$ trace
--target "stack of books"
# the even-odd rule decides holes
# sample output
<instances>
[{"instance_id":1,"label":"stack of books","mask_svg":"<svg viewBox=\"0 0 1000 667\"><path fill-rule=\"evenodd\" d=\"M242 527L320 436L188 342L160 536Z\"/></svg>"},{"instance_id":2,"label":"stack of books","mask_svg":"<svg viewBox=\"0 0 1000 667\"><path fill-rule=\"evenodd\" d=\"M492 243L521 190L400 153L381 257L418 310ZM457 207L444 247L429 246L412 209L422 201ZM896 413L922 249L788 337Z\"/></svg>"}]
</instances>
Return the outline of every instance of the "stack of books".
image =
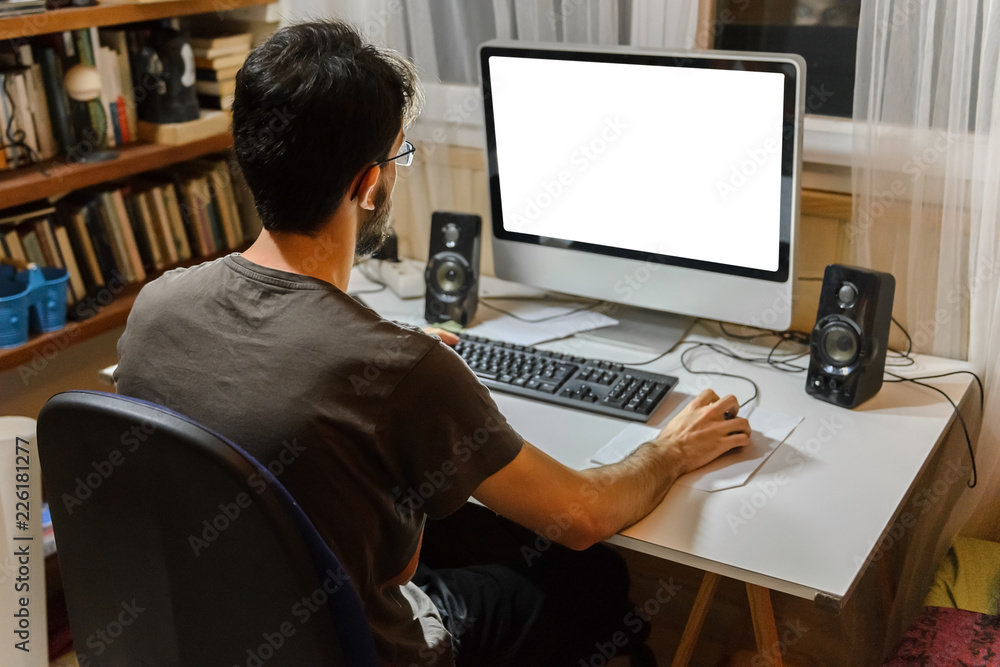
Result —
<instances>
[{"instance_id":1,"label":"stack of books","mask_svg":"<svg viewBox=\"0 0 1000 667\"><path fill-rule=\"evenodd\" d=\"M236 75L250 50L251 40L251 33L238 33L218 35L195 35L190 41L195 56L196 74L196 86L200 107L207 109L230 109L233 101Z\"/></svg>"}]
</instances>

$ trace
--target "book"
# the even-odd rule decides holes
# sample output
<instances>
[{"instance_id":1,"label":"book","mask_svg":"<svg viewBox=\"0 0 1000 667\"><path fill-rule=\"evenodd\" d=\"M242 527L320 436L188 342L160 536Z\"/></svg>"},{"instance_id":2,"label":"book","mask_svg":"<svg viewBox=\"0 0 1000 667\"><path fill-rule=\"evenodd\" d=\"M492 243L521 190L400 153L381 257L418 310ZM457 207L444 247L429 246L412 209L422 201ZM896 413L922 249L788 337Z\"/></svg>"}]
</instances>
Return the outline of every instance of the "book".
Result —
<instances>
[{"instance_id":1,"label":"book","mask_svg":"<svg viewBox=\"0 0 1000 667\"><path fill-rule=\"evenodd\" d=\"M16 229L11 229L3 233L3 237L9 258L22 262L27 262L28 260L21 243L20 238Z\"/></svg>"},{"instance_id":2,"label":"book","mask_svg":"<svg viewBox=\"0 0 1000 667\"><path fill-rule=\"evenodd\" d=\"M108 234L108 228L106 222L104 199L98 195L85 199L87 224L105 283L111 286L116 280L120 283L124 282L124 274L116 262L113 239Z\"/></svg>"},{"instance_id":3,"label":"book","mask_svg":"<svg viewBox=\"0 0 1000 667\"><path fill-rule=\"evenodd\" d=\"M126 199L134 212L134 219L137 239L140 243L140 250L146 250L142 254L147 258L146 263L151 265L156 270L162 270L166 264L161 241L158 237L152 211L150 209L148 199L144 198L142 192L132 192Z\"/></svg>"},{"instance_id":4,"label":"book","mask_svg":"<svg viewBox=\"0 0 1000 667\"><path fill-rule=\"evenodd\" d=\"M121 224L121 230L129 260L134 272L134 281L140 282L146 279L145 263L139 248L134 229L136 220L134 215L130 215L125 203L125 192L120 188L112 191L111 195Z\"/></svg>"},{"instance_id":5,"label":"book","mask_svg":"<svg viewBox=\"0 0 1000 667\"><path fill-rule=\"evenodd\" d=\"M110 248L113 256L113 266L126 282L135 282L135 272L131 264L129 254L126 248L117 210L110 191L99 192L98 221L104 233L105 241Z\"/></svg>"},{"instance_id":6,"label":"book","mask_svg":"<svg viewBox=\"0 0 1000 667\"><path fill-rule=\"evenodd\" d=\"M28 145L33 153L29 158L33 161L39 157L39 146L27 91L26 76L27 68L23 68L14 73L8 73L8 76L13 76L13 94L16 105L15 113L21 130L25 133L24 143Z\"/></svg>"},{"instance_id":7,"label":"book","mask_svg":"<svg viewBox=\"0 0 1000 667\"><path fill-rule=\"evenodd\" d=\"M88 212L86 206L73 206L68 209L69 227L74 247L80 252L85 282L95 288L104 287L104 276L91 238L91 233L88 228L87 217Z\"/></svg>"},{"instance_id":8,"label":"book","mask_svg":"<svg viewBox=\"0 0 1000 667\"><path fill-rule=\"evenodd\" d=\"M63 263L70 276L70 289L69 294L72 298L69 303L74 303L85 296L86 290L83 278L75 257L73 246L66 228L64 224L56 224L54 228L55 237Z\"/></svg>"},{"instance_id":9,"label":"book","mask_svg":"<svg viewBox=\"0 0 1000 667\"><path fill-rule=\"evenodd\" d=\"M45 261L44 265L49 267L60 268L65 268L60 255L49 216L34 221L33 225L40 244Z\"/></svg>"},{"instance_id":10,"label":"book","mask_svg":"<svg viewBox=\"0 0 1000 667\"><path fill-rule=\"evenodd\" d=\"M183 218L181 214L179 201L176 189L172 183L164 183L160 189L166 211L169 217L172 234L177 251L178 260L183 261L191 258L192 254Z\"/></svg>"},{"instance_id":11,"label":"book","mask_svg":"<svg viewBox=\"0 0 1000 667\"><path fill-rule=\"evenodd\" d=\"M248 52L251 47L251 33L247 32L233 33L212 35L208 34L195 34L188 40L197 57L216 57L211 55L200 55L204 53L210 53L215 52L220 54Z\"/></svg>"},{"instance_id":12,"label":"book","mask_svg":"<svg viewBox=\"0 0 1000 667\"><path fill-rule=\"evenodd\" d=\"M231 122L230 115L220 110L201 110L199 119L180 123L152 123L144 121L138 121L138 137L145 142L170 145L178 145L229 132Z\"/></svg>"},{"instance_id":13,"label":"book","mask_svg":"<svg viewBox=\"0 0 1000 667\"><path fill-rule=\"evenodd\" d=\"M137 116L134 87L127 36L127 30L103 28L98 31L100 42L114 52L118 65L119 86L120 94L118 101L120 123L124 118L122 134L126 143L134 140L137 132ZM122 113L122 106L124 106L124 113Z\"/></svg>"},{"instance_id":14,"label":"book","mask_svg":"<svg viewBox=\"0 0 1000 667\"><path fill-rule=\"evenodd\" d=\"M230 94L225 96L209 95L199 93L197 96L199 105L202 109L225 110L231 109L234 101L234 95Z\"/></svg>"},{"instance_id":15,"label":"book","mask_svg":"<svg viewBox=\"0 0 1000 667\"><path fill-rule=\"evenodd\" d=\"M195 68L212 69L218 70L235 67L242 67L248 53L244 52L209 58L203 58L195 57Z\"/></svg>"},{"instance_id":16,"label":"book","mask_svg":"<svg viewBox=\"0 0 1000 667\"><path fill-rule=\"evenodd\" d=\"M190 225L191 235L196 256L205 256L214 251L213 245L206 221L203 215L203 206L198 192L193 183L194 179L180 178L179 192L181 196L182 208L185 212Z\"/></svg>"},{"instance_id":17,"label":"book","mask_svg":"<svg viewBox=\"0 0 1000 667\"><path fill-rule=\"evenodd\" d=\"M36 49L35 55L41 70L43 87L48 105L50 123L59 149L62 153L68 154L74 145L75 141L70 120L69 101L64 84L62 66L58 59L54 47L42 46Z\"/></svg>"},{"instance_id":18,"label":"book","mask_svg":"<svg viewBox=\"0 0 1000 667\"><path fill-rule=\"evenodd\" d=\"M31 229L20 234L21 244L28 262L32 262L39 266L45 266L47 264L35 231Z\"/></svg>"},{"instance_id":19,"label":"book","mask_svg":"<svg viewBox=\"0 0 1000 667\"><path fill-rule=\"evenodd\" d=\"M237 245L243 242L247 236L237 205L230 172L228 161L219 161L217 169L222 182L225 204L229 211L229 217L233 222L236 238Z\"/></svg>"},{"instance_id":20,"label":"book","mask_svg":"<svg viewBox=\"0 0 1000 667\"><path fill-rule=\"evenodd\" d=\"M195 86L197 93L205 95L223 97L234 95L236 86L235 80L228 79L219 81L196 81Z\"/></svg>"},{"instance_id":21,"label":"book","mask_svg":"<svg viewBox=\"0 0 1000 667\"><path fill-rule=\"evenodd\" d=\"M148 211L151 218L152 229L159 247L162 260L164 266L176 264L178 260L177 249L173 237L170 223L160 188L151 184L147 184L145 189L138 193L144 208Z\"/></svg>"},{"instance_id":22,"label":"book","mask_svg":"<svg viewBox=\"0 0 1000 667\"><path fill-rule=\"evenodd\" d=\"M163 177L170 181L173 187L174 199L177 204L177 209L183 225L184 235L188 240L192 256L196 257L206 255L200 229L185 187L184 180L177 169L162 172Z\"/></svg>"},{"instance_id":23,"label":"book","mask_svg":"<svg viewBox=\"0 0 1000 667\"><path fill-rule=\"evenodd\" d=\"M55 138L40 64L34 62L26 73L25 81L29 103L29 109L36 134L38 152L42 160L52 159L57 153L59 149Z\"/></svg>"},{"instance_id":24,"label":"book","mask_svg":"<svg viewBox=\"0 0 1000 667\"><path fill-rule=\"evenodd\" d=\"M213 210L216 214L223 237L225 247L229 249L235 248L240 240L237 230L238 221L232 220L230 210L226 201L226 196L222 179L217 170L214 166L206 172L206 178L213 198Z\"/></svg>"},{"instance_id":25,"label":"book","mask_svg":"<svg viewBox=\"0 0 1000 667\"><path fill-rule=\"evenodd\" d=\"M221 69L203 68L196 68L196 81L217 81L234 80L241 67L242 66L239 65Z\"/></svg>"}]
</instances>

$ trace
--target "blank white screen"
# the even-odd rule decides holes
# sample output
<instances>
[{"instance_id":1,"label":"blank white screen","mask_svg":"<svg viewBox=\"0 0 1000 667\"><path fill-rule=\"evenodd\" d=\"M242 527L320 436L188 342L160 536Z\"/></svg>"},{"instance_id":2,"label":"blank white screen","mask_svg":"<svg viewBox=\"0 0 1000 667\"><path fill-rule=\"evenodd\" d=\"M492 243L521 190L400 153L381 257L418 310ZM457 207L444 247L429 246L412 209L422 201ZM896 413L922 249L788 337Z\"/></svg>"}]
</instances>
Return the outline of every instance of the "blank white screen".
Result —
<instances>
[{"instance_id":1,"label":"blank white screen","mask_svg":"<svg viewBox=\"0 0 1000 667\"><path fill-rule=\"evenodd\" d=\"M783 75L772 73L491 56L489 66L504 229L510 231L768 271L779 269Z\"/></svg>"}]
</instances>

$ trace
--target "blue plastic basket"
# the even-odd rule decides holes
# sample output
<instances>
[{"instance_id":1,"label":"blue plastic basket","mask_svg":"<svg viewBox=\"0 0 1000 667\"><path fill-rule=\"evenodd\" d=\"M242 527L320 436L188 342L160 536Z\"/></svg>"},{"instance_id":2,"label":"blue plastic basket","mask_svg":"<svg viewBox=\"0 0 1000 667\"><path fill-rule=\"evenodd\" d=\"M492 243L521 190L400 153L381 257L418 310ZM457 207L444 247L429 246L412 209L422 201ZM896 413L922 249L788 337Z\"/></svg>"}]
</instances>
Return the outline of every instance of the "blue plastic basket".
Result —
<instances>
[{"instance_id":1,"label":"blue plastic basket","mask_svg":"<svg viewBox=\"0 0 1000 667\"><path fill-rule=\"evenodd\" d=\"M0 271L0 348L14 347L27 342L29 330L41 333L54 331L65 327L68 272L64 269L30 267L27 271L15 272L11 266L1 266Z\"/></svg>"},{"instance_id":2,"label":"blue plastic basket","mask_svg":"<svg viewBox=\"0 0 1000 667\"><path fill-rule=\"evenodd\" d=\"M8 348L20 345L27 341L28 335L28 312L30 289L25 285L15 279L16 272L12 266L0 265L0 348Z\"/></svg>"}]
</instances>

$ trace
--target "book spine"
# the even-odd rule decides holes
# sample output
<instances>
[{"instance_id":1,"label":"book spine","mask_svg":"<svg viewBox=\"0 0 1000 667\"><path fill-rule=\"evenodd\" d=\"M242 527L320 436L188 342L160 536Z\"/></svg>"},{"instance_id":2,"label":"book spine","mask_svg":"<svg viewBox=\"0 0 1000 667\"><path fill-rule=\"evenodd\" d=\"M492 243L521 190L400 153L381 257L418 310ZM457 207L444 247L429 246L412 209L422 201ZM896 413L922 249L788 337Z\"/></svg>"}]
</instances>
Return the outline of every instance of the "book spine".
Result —
<instances>
[{"instance_id":1,"label":"book spine","mask_svg":"<svg viewBox=\"0 0 1000 667\"><path fill-rule=\"evenodd\" d=\"M129 217L125 205L123 194L121 190L116 190L112 192L112 199L120 217L122 222L121 230L127 253L130 261L134 269L134 280L140 282L145 280L146 274L142 260L132 227L132 221Z\"/></svg>"},{"instance_id":2,"label":"book spine","mask_svg":"<svg viewBox=\"0 0 1000 667\"><path fill-rule=\"evenodd\" d=\"M40 267L46 266L47 263L38 240L36 232L33 229L25 231L20 234L21 242L24 252L27 257L27 261L34 263Z\"/></svg>"},{"instance_id":3,"label":"book spine","mask_svg":"<svg viewBox=\"0 0 1000 667\"><path fill-rule=\"evenodd\" d=\"M124 229L128 222L120 219L124 213L124 209L119 213L111 192L102 192L100 196L101 200L101 213L106 235L114 255L114 262L125 281L131 283L137 280L136 273L124 240Z\"/></svg>"},{"instance_id":4,"label":"book spine","mask_svg":"<svg viewBox=\"0 0 1000 667\"><path fill-rule=\"evenodd\" d=\"M24 143L30 148L29 154L25 155L27 159L33 161L39 154L37 137L30 107L25 80L26 76L24 71L15 73L12 80L14 89L13 95L16 105L14 110L21 130L25 133Z\"/></svg>"},{"instance_id":5,"label":"book spine","mask_svg":"<svg viewBox=\"0 0 1000 667\"><path fill-rule=\"evenodd\" d=\"M83 279L75 257L73 248L65 226L57 224L54 228L54 234L58 250L65 268L68 272L70 277L69 283L71 288L69 294L72 298L70 303L74 303L84 297L86 293Z\"/></svg>"},{"instance_id":6,"label":"book spine","mask_svg":"<svg viewBox=\"0 0 1000 667\"><path fill-rule=\"evenodd\" d=\"M29 69L26 76L31 115L35 126L38 143L38 151L42 159L50 159L56 155L58 150L52 126L48 103L42 77L41 64L35 63Z\"/></svg>"},{"instance_id":7,"label":"book spine","mask_svg":"<svg viewBox=\"0 0 1000 667\"><path fill-rule=\"evenodd\" d=\"M57 60L55 51L51 48L43 47L38 52L38 59L42 74L42 81L49 107L49 116L53 131L59 147L63 153L69 154L75 142L70 121L69 104L63 81L62 69Z\"/></svg>"},{"instance_id":8,"label":"book spine","mask_svg":"<svg viewBox=\"0 0 1000 667\"><path fill-rule=\"evenodd\" d=\"M177 250L178 261L182 261L190 259L192 255L191 248L186 230L184 219L181 213L180 202L176 188L172 183L167 183L162 188L163 202L170 218L171 230Z\"/></svg>"},{"instance_id":9,"label":"book spine","mask_svg":"<svg viewBox=\"0 0 1000 667\"><path fill-rule=\"evenodd\" d=\"M87 226L87 210L84 206L70 211L70 227L75 247L80 251L82 263L86 270L87 283L96 288L103 287L104 279L93 243L91 239L91 234Z\"/></svg>"}]
</instances>

